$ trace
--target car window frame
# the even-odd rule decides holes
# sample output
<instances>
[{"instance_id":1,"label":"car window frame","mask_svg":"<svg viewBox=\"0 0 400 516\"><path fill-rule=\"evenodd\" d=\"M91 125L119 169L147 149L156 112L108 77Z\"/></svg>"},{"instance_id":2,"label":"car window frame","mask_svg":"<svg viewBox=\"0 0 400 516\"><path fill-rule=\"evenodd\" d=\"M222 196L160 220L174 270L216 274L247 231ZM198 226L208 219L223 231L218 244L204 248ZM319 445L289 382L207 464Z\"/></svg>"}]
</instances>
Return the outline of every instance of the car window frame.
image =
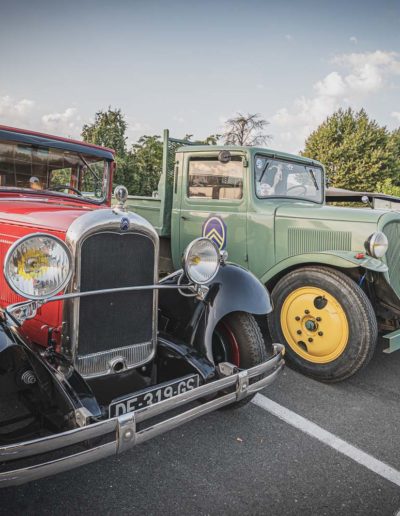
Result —
<instances>
[{"instance_id":1,"label":"car window frame","mask_svg":"<svg viewBox=\"0 0 400 516\"><path fill-rule=\"evenodd\" d=\"M235 161L240 161L242 165L242 196L238 199L216 199L198 196L199 197L190 196L189 187L190 189L190 165L191 161L214 161L218 162L218 156L214 154L200 156L194 153L188 156L186 168L186 180L185 197L187 202L192 204L201 203L220 203L221 205L233 203L239 205L245 201L245 182L246 178L245 171L245 156L242 154L233 154L231 158L235 158Z\"/></svg>"},{"instance_id":2,"label":"car window frame","mask_svg":"<svg viewBox=\"0 0 400 516\"><path fill-rule=\"evenodd\" d=\"M312 163L306 163L302 161L293 159L287 159L266 154L258 153L254 155L252 170L252 176L254 184L254 191L256 198L262 201L270 199L292 199L301 201L306 202L310 202L314 204L321 205L324 203L325 194L324 175L324 168L320 164ZM303 197L292 196L288 195L277 195L275 194L264 197L258 195L257 190L256 169L255 164L258 157L272 161L288 164L292 163L292 164L304 166L305 168L308 167L316 168L321 170L321 198L319 202L315 200Z\"/></svg>"}]
</instances>

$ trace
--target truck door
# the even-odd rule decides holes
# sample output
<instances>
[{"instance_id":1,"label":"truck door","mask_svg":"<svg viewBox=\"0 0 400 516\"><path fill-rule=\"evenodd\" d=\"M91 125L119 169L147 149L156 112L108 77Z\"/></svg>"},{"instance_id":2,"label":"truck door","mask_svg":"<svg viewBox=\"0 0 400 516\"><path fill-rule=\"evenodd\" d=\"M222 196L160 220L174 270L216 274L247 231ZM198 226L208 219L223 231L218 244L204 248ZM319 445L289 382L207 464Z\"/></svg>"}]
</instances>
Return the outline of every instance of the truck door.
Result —
<instances>
[{"instance_id":1,"label":"truck door","mask_svg":"<svg viewBox=\"0 0 400 516\"><path fill-rule=\"evenodd\" d=\"M217 158L222 155L215 152L184 152L181 198L181 206L179 218L179 236L180 254L190 242L197 237L205 236L213 240L220 250L226 249L229 254L229 260L242 265L247 266L247 207L245 185L245 155L239 152L226 153L223 160Z\"/></svg>"}]
</instances>

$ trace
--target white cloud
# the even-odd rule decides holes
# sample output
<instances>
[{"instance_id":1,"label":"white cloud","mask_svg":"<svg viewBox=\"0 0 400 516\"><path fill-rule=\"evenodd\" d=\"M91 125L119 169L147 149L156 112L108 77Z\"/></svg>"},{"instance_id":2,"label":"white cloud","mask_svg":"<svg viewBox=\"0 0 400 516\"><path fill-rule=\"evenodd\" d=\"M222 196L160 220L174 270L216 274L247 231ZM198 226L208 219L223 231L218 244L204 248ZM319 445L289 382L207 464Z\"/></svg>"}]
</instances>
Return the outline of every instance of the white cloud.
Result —
<instances>
[{"instance_id":1,"label":"white cloud","mask_svg":"<svg viewBox=\"0 0 400 516\"><path fill-rule=\"evenodd\" d=\"M341 75L337 72L332 72L323 79L315 84L314 87L315 90L319 96L331 96L336 97L344 94L346 90L346 84Z\"/></svg>"},{"instance_id":2,"label":"white cloud","mask_svg":"<svg viewBox=\"0 0 400 516\"><path fill-rule=\"evenodd\" d=\"M82 121L80 117L77 112L77 108L70 107L64 110L66 111L60 113L56 112L42 115L41 120L41 124L46 131L57 133L70 136L75 136L79 135L82 125Z\"/></svg>"},{"instance_id":3,"label":"white cloud","mask_svg":"<svg viewBox=\"0 0 400 516\"><path fill-rule=\"evenodd\" d=\"M400 113L399 111L395 111L391 113L391 116L400 122Z\"/></svg>"},{"instance_id":4,"label":"white cloud","mask_svg":"<svg viewBox=\"0 0 400 516\"><path fill-rule=\"evenodd\" d=\"M356 45L358 42L358 40L356 36L351 36L349 39L350 42Z\"/></svg>"},{"instance_id":5,"label":"white cloud","mask_svg":"<svg viewBox=\"0 0 400 516\"><path fill-rule=\"evenodd\" d=\"M377 51L362 53L353 53L336 56L332 59L332 64L344 70L345 73L337 70L331 72L313 85L315 96L297 98L290 109L282 108L271 117L271 131L274 136L274 147L290 151L298 152L303 146L306 138L323 120L341 106L356 105L367 97L385 88L389 80L400 75L400 62L399 55L394 52ZM394 112L391 116L400 119L400 112Z\"/></svg>"},{"instance_id":6,"label":"white cloud","mask_svg":"<svg viewBox=\"0 0 400 516\"><path fill-rule=\"evenodd\" d=\"M356 94L374 92L382 88L386 83L388 76L400 75L400 62L398 54L394 52L374 51L376 52L357 53L345 54L334 57L332 63L343 67L349 69L350 73L343 78L351 92Z\"/></svg>"},{"instance_id":7,"label":"white cloud","mask_svg":"<svg viewBox=\"0 0 400 516\"><path fill-rule=\"evenodd\" d=\"M286 34L285 37L286 40L291 41L293 40L293 36L290 34Z\"/></svg>"},{"instance_id":8,"label":"white cloud","mask_svg":"<svg viewBox=\"0 0 400 516\"><path fill-rule=\"evenodd\" d=\"M22 99L18 100L8 95L0 96L0 114L2 123L12 125L16 123L20 123L28 119L32 112L35 106L35 101L27 99Z\"/></svg>"},{"instance_id":9,"label":"white cloud","mask_svg":"<svg viewBox=\"0 0 400 516\"><path fill-rule=\"evenodd\" d=\"M40 131L51 132L62 135L75 137L79 136L83 123L76 109L71 107L60 113L47 113L43 114L44 110L40 105L39 107L34 100L25 98L18 99L9 95L0 96L0 123L4 125L8 125Z\"/></svg>"}]
</instances>

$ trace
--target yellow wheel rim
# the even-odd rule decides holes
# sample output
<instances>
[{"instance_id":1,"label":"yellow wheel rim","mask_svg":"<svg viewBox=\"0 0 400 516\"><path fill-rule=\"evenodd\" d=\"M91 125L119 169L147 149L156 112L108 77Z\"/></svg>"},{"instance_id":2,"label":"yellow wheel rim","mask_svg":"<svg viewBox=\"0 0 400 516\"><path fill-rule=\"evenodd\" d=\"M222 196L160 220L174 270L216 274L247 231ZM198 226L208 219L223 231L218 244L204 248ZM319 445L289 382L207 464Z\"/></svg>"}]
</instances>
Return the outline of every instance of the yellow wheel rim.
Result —
<instances>
[{"instance_id":1,"label":"yellow wheel rim","mask_svg":"<svg viewBox=\"0 0 400 516\"><path fill-rule=\"evenodd\" d=\"M322 364L331 362L338 358L346 348L349 337L349 327L347 317L342 306L335 297L322 289L314 287L302 287L290 293L283 304L281 312L281 326L286 341L292 350L298 355L309 362Z\"/></svg>"}]
</instances>

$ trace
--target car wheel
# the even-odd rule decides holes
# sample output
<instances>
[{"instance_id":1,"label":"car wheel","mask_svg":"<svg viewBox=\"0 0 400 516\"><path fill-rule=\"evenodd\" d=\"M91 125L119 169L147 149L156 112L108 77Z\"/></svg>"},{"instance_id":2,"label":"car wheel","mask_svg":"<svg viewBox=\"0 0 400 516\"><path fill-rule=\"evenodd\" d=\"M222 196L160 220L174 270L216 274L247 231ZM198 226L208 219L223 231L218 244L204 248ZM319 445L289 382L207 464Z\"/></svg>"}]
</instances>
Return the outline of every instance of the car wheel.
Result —
<instances>
[{"instance_id":1,"label":"car wheel","mask_svg":"<svg viewBox=\"0 0 400 516\"><path fill-rule=\"evenodd\" d=\"M273 351L270 344L266 346L258 324L252 315L244 312L233 312L222 319L218 324L213 335L213 356L216 364L223 362L229 362L240 368L247 369L252 367L266 360L268 356L272 355ZM252 399L253 395L245 398L224 408L236 408L244 406Z\"/></svg>"},{"instance_id":2,"label":"car wheel","mask_svg":"<svg viewBox=\"0 0 400 516\"><path fill-rule=\"evenodd\" d=\"M268 324L272 339L286 344L286 356L288 363L303 373L316 379L327 382L338 382L351 376L367 364L373 355L377 340L377 322L374 310L364 291L351 279L341 272L331 268L315 266L298 269L289 273L278 282L272 292L274 311L268 315Z\"/></svg>"}]
</instances>

